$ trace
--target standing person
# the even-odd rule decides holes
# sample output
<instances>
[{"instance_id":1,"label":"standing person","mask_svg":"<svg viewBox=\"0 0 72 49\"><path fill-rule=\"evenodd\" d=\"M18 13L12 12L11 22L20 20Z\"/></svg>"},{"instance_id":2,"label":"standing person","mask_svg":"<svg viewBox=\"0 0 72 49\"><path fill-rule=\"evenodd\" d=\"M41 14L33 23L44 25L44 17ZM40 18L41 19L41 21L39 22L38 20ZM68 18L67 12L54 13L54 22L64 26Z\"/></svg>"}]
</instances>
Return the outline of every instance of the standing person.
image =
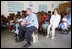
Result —
<instances>
[{"instance_id":1,"label":"standing person","mask_svg":"<svg viewBox=\"0 0 72 49\"><path fill-rule=\"evenodd\" d=\"M61 16L59 15L57 9L54 9L54 13L51 17L50 22L50 24L47 29L47 34L46 38L50 37L49 36L50 30L51 27L52 29L52 38L50 39L54 39L55 35L55 30L58 26L60 21Z\"/></svg>"}]
</instances>

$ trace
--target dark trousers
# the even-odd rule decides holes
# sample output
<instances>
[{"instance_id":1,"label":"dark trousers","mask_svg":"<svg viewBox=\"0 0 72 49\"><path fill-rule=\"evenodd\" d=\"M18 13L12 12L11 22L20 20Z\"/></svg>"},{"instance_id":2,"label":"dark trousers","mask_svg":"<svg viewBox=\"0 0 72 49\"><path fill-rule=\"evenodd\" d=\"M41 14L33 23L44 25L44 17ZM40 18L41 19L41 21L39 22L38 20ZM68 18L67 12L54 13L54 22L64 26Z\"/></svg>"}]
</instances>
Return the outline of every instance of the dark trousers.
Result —
<instances>
[{"instance_id":1,"label":"dark trousers","mask_svg":"<svg viewBox=\"0 0 72 49\"><path fill-rule=\"evenodd\" d=\"M31 34L32 32L37 30L37 28L33 26L29 27L21 26L19 26L19 37L22 39L25 35L26 32L26 41L29 42L30 42ZM25 31L25 32L24 33L24 31Z\"/></svg>"}]
</instances>

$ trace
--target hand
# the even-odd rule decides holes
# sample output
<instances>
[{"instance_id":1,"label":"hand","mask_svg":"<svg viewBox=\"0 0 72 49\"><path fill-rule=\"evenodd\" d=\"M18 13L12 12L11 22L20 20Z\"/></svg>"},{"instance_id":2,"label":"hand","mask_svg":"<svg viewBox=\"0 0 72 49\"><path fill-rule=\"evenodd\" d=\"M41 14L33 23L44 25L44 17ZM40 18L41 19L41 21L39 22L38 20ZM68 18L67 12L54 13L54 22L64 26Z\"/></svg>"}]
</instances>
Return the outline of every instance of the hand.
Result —
<instances>
[{"instance_id":1,"label":"hand","mask_svg":"<svg viewBox=\"0 0 72 49\"><path fill-rule=\"evenodd\" d=\"M23 22L20 23L22 24L20 25L25 26L25 23Z\"/></svg>"}]
</instances>

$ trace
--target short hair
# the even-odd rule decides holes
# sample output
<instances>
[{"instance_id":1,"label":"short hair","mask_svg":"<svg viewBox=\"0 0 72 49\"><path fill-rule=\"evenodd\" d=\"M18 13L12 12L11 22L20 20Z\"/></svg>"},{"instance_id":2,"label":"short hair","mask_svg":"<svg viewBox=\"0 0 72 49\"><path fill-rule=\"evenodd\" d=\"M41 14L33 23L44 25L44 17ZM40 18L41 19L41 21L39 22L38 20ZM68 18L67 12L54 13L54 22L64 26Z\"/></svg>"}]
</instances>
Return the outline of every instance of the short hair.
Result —
<instances>
[{"instance_id":1,"label":"short hair","mask_svg":"<svg viewBox=\"0 0 72 49\"><path fill-rule=\"evenodd\" d=\"M51 13L51 11L48 11L48 13Z\"/></svg>"},{"instance_id":2,"label":"short hair","mask_svg":"<svg viewBox=\"0 0 72 49\"><path fill-rule=\"evenodd\" d=\"M32 12L32 9L31 8L27 8L28 10Z\"/></svg>"},{"instance_id":3,"label":"short hair","mask_svg":"<svg viewBox=\"0 0 72 49\"><path fill-rule=\"evenodd\" d=\"M23 9L22 12L25 12Z\"/></svg>"},{"instance_id":4,"label":"short hair","mask_svg":"<svg viewBox=\"0 0 72 49\"><path fill-rule=\"evenodd\" d=\"M19 13L20 13L20 11L16 11Z\"/></svg>"}]
</instances>

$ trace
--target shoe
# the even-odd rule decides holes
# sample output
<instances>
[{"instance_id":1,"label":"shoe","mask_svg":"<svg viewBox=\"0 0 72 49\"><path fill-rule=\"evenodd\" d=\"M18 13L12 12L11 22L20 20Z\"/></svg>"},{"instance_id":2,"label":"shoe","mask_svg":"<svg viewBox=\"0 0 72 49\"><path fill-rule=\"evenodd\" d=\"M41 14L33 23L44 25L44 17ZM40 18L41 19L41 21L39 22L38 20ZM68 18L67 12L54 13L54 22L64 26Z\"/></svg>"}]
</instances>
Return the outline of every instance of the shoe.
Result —
<instances>
[{"instance_id":1,"label":"shoe","mask_svg":"<svg viewBox=\"0 0 72 49\"><path fill-rule=\"evenodd\" d=\"M15 33L14 37L17 37L17 34Z\"/></svg>"},{"instance_id":2,"label":"shoe","mask_svg":"<svg viewBox=\"0 0 72 49\"><path fill-rule=\"evenodd\" d=\"M56 38L54 37L50 38L52 39Z\"/></svg>"},{"instance_id":3,"label":"shoe","mask_svg":"<svg viewBox=\"0 0 72 49\"><path fill-rule=\"evenodd\" d=\"M16 31L14 30L10 31L12 32Z\"/></svg>"},{"instance_id":4,"label":"shoe","mask_svg":"<svg viewBox=\"0 0 72 49\"><path fill-rule=\"evenodd\" d=\"M30 44L32 43L27 43L21 48L27 48L32 45Z\"/></svg>"},{"instance_id":5,"label":"shoe","mask_svg":"<svg viewBox=\"0 0 72 49\"><path fill-rule=\"evenodd\" d=\"M24 40L25 39L20 39L16 38L16 40L15 38L16 42L20 42Z\"/></svg>"},{"instance_id":6,"label":"shoe","mask_svg":"<svg viewBox=\"0 0 72 49\"><path fill-rule=\"evenodd\" d=\"M48 35L45 37L48 38L50 36Z\"/></svg>"}]
</instances>

